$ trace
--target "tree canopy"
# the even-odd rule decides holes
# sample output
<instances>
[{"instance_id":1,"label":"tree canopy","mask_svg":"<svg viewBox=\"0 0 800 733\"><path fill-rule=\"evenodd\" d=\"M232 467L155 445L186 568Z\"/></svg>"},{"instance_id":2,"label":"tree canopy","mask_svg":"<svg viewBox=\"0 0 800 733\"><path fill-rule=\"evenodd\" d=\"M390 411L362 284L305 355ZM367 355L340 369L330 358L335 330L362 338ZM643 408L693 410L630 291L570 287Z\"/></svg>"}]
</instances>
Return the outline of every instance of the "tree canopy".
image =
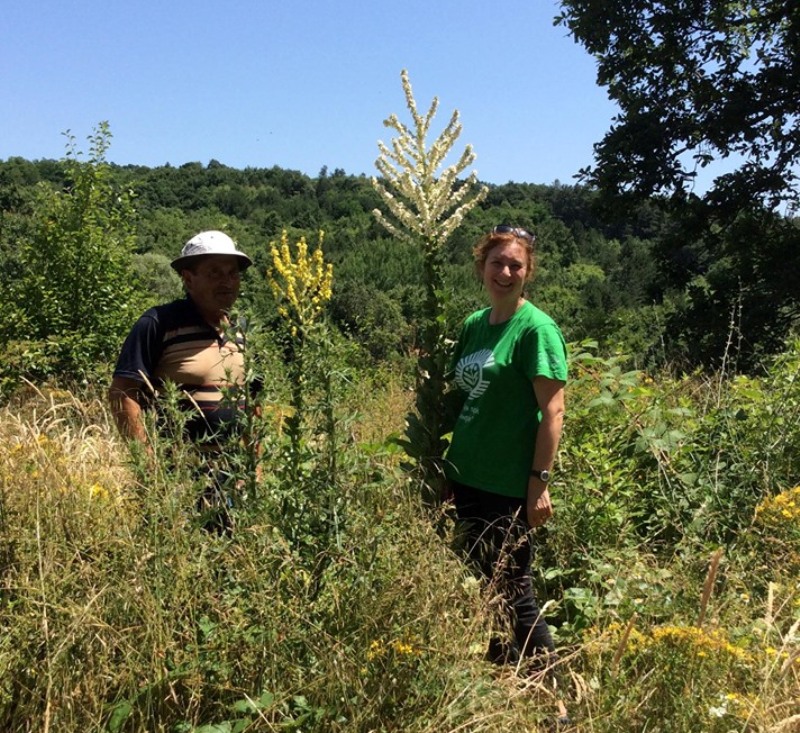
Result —
<instances>
[{"instance_id":1,"label":"tree canopy","mask_svg":"<svg viewBox=\"0 0 800 733\"><path fill-rule=\"evenodd\" d=\"M685 293L664 325L682 359L719 364L732 340L738 341L748 367L756 365L763 350L774 351L800 319L800 297L794 284L783 274L800 268L800 221L796 217L800 199L800 4L786 0L632 0L610 3L603 0L563 0L560 21L598 61L597 81L621 108L605 136L595 147L595 165L580 172L582 180L597 190L600 214L626 221L647 200L670 213L670 223L655 248L662 285ZM717 174L707 192L695 191L698 175L704 169Z\"/></svg>"},{"instance_id":2,"label":"tree canopy","mask_svg":"<svg viewBox=\"0 0 800 733\"><path fill-rule=\"evenodd\" d=\"M609 3L605 0L562 0L562 14L557 18L598 61L597 81L621 108L611 128L596 148L596 166L584 172L585 179L611 195L629 194L640 198L665 193L681 197L690 193L699 170L725 159L738 167L717 177L706 198L734 214L756 201L772 211L786 204L792 209L799 204L800 192L796 184L800 154L800 4L791 0L629 0Z\"/></svg>"}]
</instances>

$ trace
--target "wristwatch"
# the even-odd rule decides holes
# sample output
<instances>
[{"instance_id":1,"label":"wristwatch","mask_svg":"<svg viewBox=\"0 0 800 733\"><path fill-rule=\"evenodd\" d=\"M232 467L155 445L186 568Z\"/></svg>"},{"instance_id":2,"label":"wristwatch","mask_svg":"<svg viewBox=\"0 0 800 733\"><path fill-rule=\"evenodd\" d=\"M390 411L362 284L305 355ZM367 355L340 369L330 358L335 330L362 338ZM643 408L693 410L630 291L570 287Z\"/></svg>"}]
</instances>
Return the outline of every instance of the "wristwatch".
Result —
<instances>
[{"instance_id":1,"label":"wristwatch","mask_svg":"<svg viewBox=\"0 0 800 733\"><path fill-rule=\"evenodd\" d=\"M551 475L549 471L545 469L541 470L532 469L530 472L530 476L538 478L544 483L548 483L551 477Z\"/></svg>"}]
</instances>

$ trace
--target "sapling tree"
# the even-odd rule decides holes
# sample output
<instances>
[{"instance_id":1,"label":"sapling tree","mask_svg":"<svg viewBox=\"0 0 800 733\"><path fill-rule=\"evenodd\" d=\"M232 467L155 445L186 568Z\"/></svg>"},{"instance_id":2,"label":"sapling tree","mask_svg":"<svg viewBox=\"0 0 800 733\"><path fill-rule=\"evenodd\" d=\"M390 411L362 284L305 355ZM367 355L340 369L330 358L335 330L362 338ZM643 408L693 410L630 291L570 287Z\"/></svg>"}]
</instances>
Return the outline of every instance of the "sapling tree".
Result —
<instances>
[{"instance_id":1,"label":"sapling tree","mask_svg":"<svg viewBox=\"0 0 800 733\"><path fill-rule=\"evenodd\" d=\"M41 357L30 357L22 371L32 378L47 376L54 372L75 378L90 374L97 365L112 359L141 304L136 293L131 258L135 236L135 216L132 193L114 185L105 155L110 144L111 134L108 124L102 121L88 138L89 150L86 158L77 150L75 138L67 133L67 153L63 163L67 185L64 191L55 191L46 184L40 184L34 206L31 233L16 244L16 278L1 278L0 305L11 304L5 311L11 315L0 323L0 336L6 344L15 341L41 351Z\"/></svg>"},{"instance_id":2,"label":"sapling tree","mask_svg":"<svg viewBox=\"0 0 800 733\"><path fill-rule=\"evenodd\" d=\"M379 140L380 155L375 163L381 178L372 177L372 182L386 209L374 209L374 216L392 235L422 248L425 295L416 383L415 412L408 416L404 447L415 461L426 503L435 504L440 497L442 482L441 459L445 448L443 403L448 353L446 342L444 265L445 261L444 244L463 219L488 193L486 186L477 186L477 175L474 170L464 180L458 177L474 162L475 156L471 145L467 145L455 163L445 165L463 129L456 109L445 128L432 143L427 142L431 126L438 108L438 98L434 98L426 114L419 114L407 71L403 69L401 76L407 107L413 123L410 128L393 113L383 123L397 134L390 147Z\"/></svg>"}]
</instances>

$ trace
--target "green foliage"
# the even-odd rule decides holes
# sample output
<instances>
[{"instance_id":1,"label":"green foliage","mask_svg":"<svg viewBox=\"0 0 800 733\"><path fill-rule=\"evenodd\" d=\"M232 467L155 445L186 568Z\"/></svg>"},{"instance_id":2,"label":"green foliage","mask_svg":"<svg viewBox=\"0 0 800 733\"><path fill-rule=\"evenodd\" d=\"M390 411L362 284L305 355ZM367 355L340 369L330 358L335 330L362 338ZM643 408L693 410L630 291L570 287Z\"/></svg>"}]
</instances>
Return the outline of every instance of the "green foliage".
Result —
<instances>
[{"instance_id":1,"label":"green foliage","mask_svg":"<svg viewBox=\"0 0 800 733\"><path fill-rule=\"evenodd\" d=\"M107 123L101 123L89 139L89 159L85 162L79 161L74 138L70 137L64 164L67 189L54 192L45 184L39 184L30 230L18 242L12 256L13 266L2 275L2 309L5 315L0 327L0 339L5 344L9 355L4 361L3 380L12 382L21 374L30 378L40 378L55 374L83 377L116 355L121 339L137 311L130 259L133 239L133 210L130 192L119 191L112 181L104 156L111 140ZM19 349L18 342L29 342L33 348L23 349L23 359L10 360Z\"/></svg>"},{"instance_id":2,"label":"green foliage","mask_svg":"<svg viewBox=\"0 0 800 733\"><path fill-rule=\"evenodd\" d=\"M666 1L657 5L643 0L612 6L597 0L567 0L558 19L598 61L598 81L620 107L620 114L596 149L596 164L583 172L583 180L597 189L604 217L629 222L639 204L646 201L669 212L669 222L656 243L661 295L669 297L672 285L686 296L667 325L667 359L686 365L719 368L730 351L729 336L732 332L740 370L753 370L765 353L776 353L799 320L800 300L789 275L800 267L800 231L794 218L800 199L796 182L800 148L797 144L796 95L796 28L800 20L798 6L777 0L748 0L732 3ZM704 195L693 191L700 170L724 160L721 173Z\"/></svg>"},{"instance_id":3,"label":"green foliage","mask_svg":"<svg viewBox=\"0 0 800 733\"><path fill-rule=\"evenodd\" d=\"M365 349L372 359L379 361L387 360L391 355L403 353L411 343L411 329L403 313L401 303L390 295L369 285L345 281L341 288L335 288L331 303L331 313L333 321L346 333L353 336Z\"/></svg>"},{"instance_id":4,"label":"green foliage","mask_svg":"<svg viewBox=\"0 0 800 733\"><path fill-rule=\"evenodd\" d=\"M598 82L622 109L617 121L597 147L597 165L590 179L606 192L633 192L645 196L662 191L684 195L700 169L719 159L737 155L743 159L736 171L719 177L707 197L735 210L748 207L751 201L763 201L772 210L782 202L798 203L795 168L800 155L796 143L794 54L800 9L779 0L746 0L734 3L694 2L689 5L676 0L660 3L657 10L644 0L613 6L597 0L567 0L558 19L598 61Z\"/></svg>"},{"instance_id":5,"label":"green foliage","mask_svg":"<svg viewBox=\"0 0 800 733\"><path fill-rule=\"evenodd\" d=\"M494 693L453 695L450 691L480 685L465 674L471 658L449 648L445 639L461 635L467 620L451 611L463 602L459 565L443 546L436 547L427 523L409 522L420 509L406 494L388 449L363 450L345 440L354 427L341 422L347 404L366 407L365 380L344 380L348 372L330 344L318 358L308 354L300 453L287 454L290 439L283 429L288 381L267 341L250 334L251 358L266 386L259 425L263 478L235 501L236 532L230 537L204 532L193 510L198 488L192 453L179 439L182 416L168 403L161 416L170 416L176 437L152 435L154 450L132 475L127 471L106 419L97 431L98 406L83 406L64 393L52 396L53 412L39 422L14 422L5 410L0 421L0 548L8 552L0 592L0 623L9 631L1 660L0 723L10 733L30 726L68 731L239 730L265 725L298 731L370 731L390 720L401 730L445 729L467 724ZM250 483L253 469L241 461L235 475ZM428 580L420 585L413 578L421 570ZM44 600L46 619L36 610ZM331 383L315 381L327 373ZM294 470L286 458L301 462Z\"/></svg>"},{"instance_id":6,"label":"green foliage","mask_svg":"<svg viewBox=\"0 0 800 733\"><path fill-rule=\"evenodd\" d=\"M647 200L612 220L600 218L599 193L583 186L557 183L549 186L520 183L490 186L487 197L468 213L443 244L437 269L442 280L444 332L451 339L464 315L483 303L472 265L472 247L479 236L500 221L516 221L535 230L539 239L538 272L531 295L550 312L558 314L568 340L596 339L603 353L618 348L635 356L637 366L689 368L699 364L719 366L725 355L737 355L736 369L755 370L761 357L781 350L785 336L797 321L795 270L797 227L791 222L756 209L718 227L719 217L703 209L670 213L656 200ZM348 295L337 302L336 322L351 325L361 318L362 299L349 297L361 285L379 289L393 321L400 306L404 349L421 350L427 304L423 247L390 237L371 213L381 200L367 177L323 170L317 179L279 168L238 170L216 163L203 166L196 162L179 167L103 166L104 180L118 192L135 191L136 212L134 252L145 260L134 261L134 270L145 278L135 289L149 303L171 297L171 274L160 259L152 275L148 270L151 256L172 259L183 242L199 230L223 227L255 258L256 267L246 276L241 300L270 319L276 309L257 274L270 265L266 246L286 228L294 237L314 236L317 225L326 229L326 250L337 271L335 290ZM0 163L0 277L12 284L24 274L19 255L21 243L33 241L42 221L39 211L56 193L67 190L64 162L11 159ZM244 191L250 203L240 211L223 209L217 189ZM396 347L385 328L370 349L376 354L394 354ZM5 311L7 323L20 323L16 301ZM53 344L37 343L36 350L53 352ZM17 361L16 374L25 366Z\"/></svg>"},{"instance_id":7,"label":"green foliage","mask_svg":"<svg viewBox=\"0 0 800 733\"><path fill-rule=\"evenodd\" d=\"M655 718L670 721L670 731L705 731L723 733L747 720L749 711L742 699L742 693L750 679L745 651L731 643L720 630L708 632L695 626L654 626L646 635L637 631L629 641L629 649L618 668L612 670L613 640L619 643L621 634L616 629L607 641L588 650L595 678L619 695L620 707L625 706L625 715L621 716L621 710L608 707L602 730L640 730ZM635 708L631 705L631 691L638 698L645 685L650 693L647 699ZM647 681L641 686L642 675L647 675ZM742 701L739 711L735 704L736 700ZM604 647L605 654L597 654ZM679 690L674 687L680 680Z\"/></svg>"},{"instance_id":8,"label":"green foliage","mask_svg":"<svg viewBox=\"0 0 800 733\"><path fill-rule=\"evenodd\" d=\"M181 279L170 265L171 259L155 252L147 252L143 254L133 256L132 263L133 272L137 283L144 288L152 300L154 305L166 302L181 297L183 290Z\"/></svg>"},{"instance_id":9,"label":"green foliage","mask_svg":"<svg viewBox=\"0 0 800 733\"><path fill-rule=\"evenodd\" d=\"M320 589L326 568L339 556L342 535L347 531L349 512L343 497L343 485L348 467L343 457L346 443L346 432L350 418L337 408L350 377L346 344L332 334L324 323L316 323L308 328L301 343L284 333L281 340L291 339L294 345L292 357L285 366L285 390L289 397L286 409L266 406L267 411L275 414L282 433L281 439L272 441L271 449L276 465L260 493L288 545L302 563L309 582L309 594Z\"/></svg>"},{"instance_id":10,"label":"green foliage","mask_svg":"<svg viewBox=\"0 0 800 733\"><path fill-rule=\"evenodd\" d=\"M309 355L299 469L287 467L289 377L267 334L248 330L248 373L264 382L261 416L254 425L263 447L259 480L244 445L233 471L249 487L235 498L236 529L230 537L203 532L194 508L198 489L190 452L178 439L155 440L155 452L132 471L101 403L60 391L41 392L0 412L0 621L5 635L0 656L0 726L12 733L38 728L73 732L288 730L330 733L390 729L422 733L463 730L544 730L552 693L519 670L498 674L482 661L494 600L455 558L448 521L442 537L433 530L398 463L400 452L386 437L385 419L400 422L409 399L400 374L355 371L344 343L330 344ZM650 377L598 356L588 344L573 348L576 378L554 494L556 523L538 533L537 580L539 596L558 619L565 697L577 729L691 731L770 730L800 713L796 647L800 602L796 585L798 424L797 345L771 365L765 376L705 382ZM701 600L712 526L683 520L709 503L718 502L717 527L737 522L711 593ZM648 517L667 478L674 481L691 463L698 474L688 513ZM718 491L723 481L743 484L748 470L730 458L735 455L764 475L762 498ZM657 524L676 523L670 544ZM706 605L708 622L698 626L699 607ZM712 431L731 430L724 441Z\"/></svg>"},{"instance_id":11,"label":"green foliage","mask_svg":"<svg viewBox=\"0 0 800 733\"><path fill-rule=\"evenodd\" d=\"M651 551L669 553L676 548L703 547L712 544L733 545L752 522L758 503L778 489L797 483L800 434L796 417L800 408L797 377L798 343L789 344L786 353L769 364L766 376L711 380L697 375L677 379L662 377L659 386L643 372L624 370L625 358L599 358L590 342L573 352L570 398L563 448L563 470L569 477L569 499L558 512L559 566L577 568L600 549L644 543Z\"/></svg>"},{"instance_id":12,"label":"green foliage","mask_svg":"<svg viewBox=\"0 0 800 733\"><path fill-rule=\"evenodd\" d=\"M740 371L753 371L764 356L780 352L785 340L799 322L800 302L792 276L800 265L800 229L797 222L759 212L744 212L723 228L713 228L690 244L666 240L659 248L658 256L667 262L673 281L684 286L683 298L676 301L672 314L666 321L665 343L674 358L683 362L721 367L724 362Z\"/></svg>"}]
</instances>

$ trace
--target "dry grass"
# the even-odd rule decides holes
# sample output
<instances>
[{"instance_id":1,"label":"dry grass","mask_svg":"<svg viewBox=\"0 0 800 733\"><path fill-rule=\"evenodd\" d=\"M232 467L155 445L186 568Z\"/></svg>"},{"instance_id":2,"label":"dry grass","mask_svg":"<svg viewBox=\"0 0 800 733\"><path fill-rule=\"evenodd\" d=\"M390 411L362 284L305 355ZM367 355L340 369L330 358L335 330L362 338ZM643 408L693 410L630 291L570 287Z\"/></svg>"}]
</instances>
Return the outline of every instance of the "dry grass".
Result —
<instances>
[{"instance_id":1,"label":"dry grass","mask_svg":"<svg viewBox=\"0 0 800 733\"><path fill-rule=\"evenodd\" d=\"M11 731L189 730L210 723L234 725L250 718L250 730L400 731L502 731L523 721L530 728L541 714L529 702L538 699L551 708L546 689L508 677L496 680L482 661L487 626L485 600L456 557L421 516L392 460L378 480L375 470L343 489L348 510L346 531L312 560L287 535L268 505L248 515L231 540L200 532L192 518L192 487L183 474L140 477L115 435L102 402L57 391L41 392L0 412L0 543L2 562L0 623L6 632L0 647L0 729ZM376 437L387 415L381 402L375 423L359 425ZM381 457L364 458L376 469Z\"/></svg>"}]
</instances>

